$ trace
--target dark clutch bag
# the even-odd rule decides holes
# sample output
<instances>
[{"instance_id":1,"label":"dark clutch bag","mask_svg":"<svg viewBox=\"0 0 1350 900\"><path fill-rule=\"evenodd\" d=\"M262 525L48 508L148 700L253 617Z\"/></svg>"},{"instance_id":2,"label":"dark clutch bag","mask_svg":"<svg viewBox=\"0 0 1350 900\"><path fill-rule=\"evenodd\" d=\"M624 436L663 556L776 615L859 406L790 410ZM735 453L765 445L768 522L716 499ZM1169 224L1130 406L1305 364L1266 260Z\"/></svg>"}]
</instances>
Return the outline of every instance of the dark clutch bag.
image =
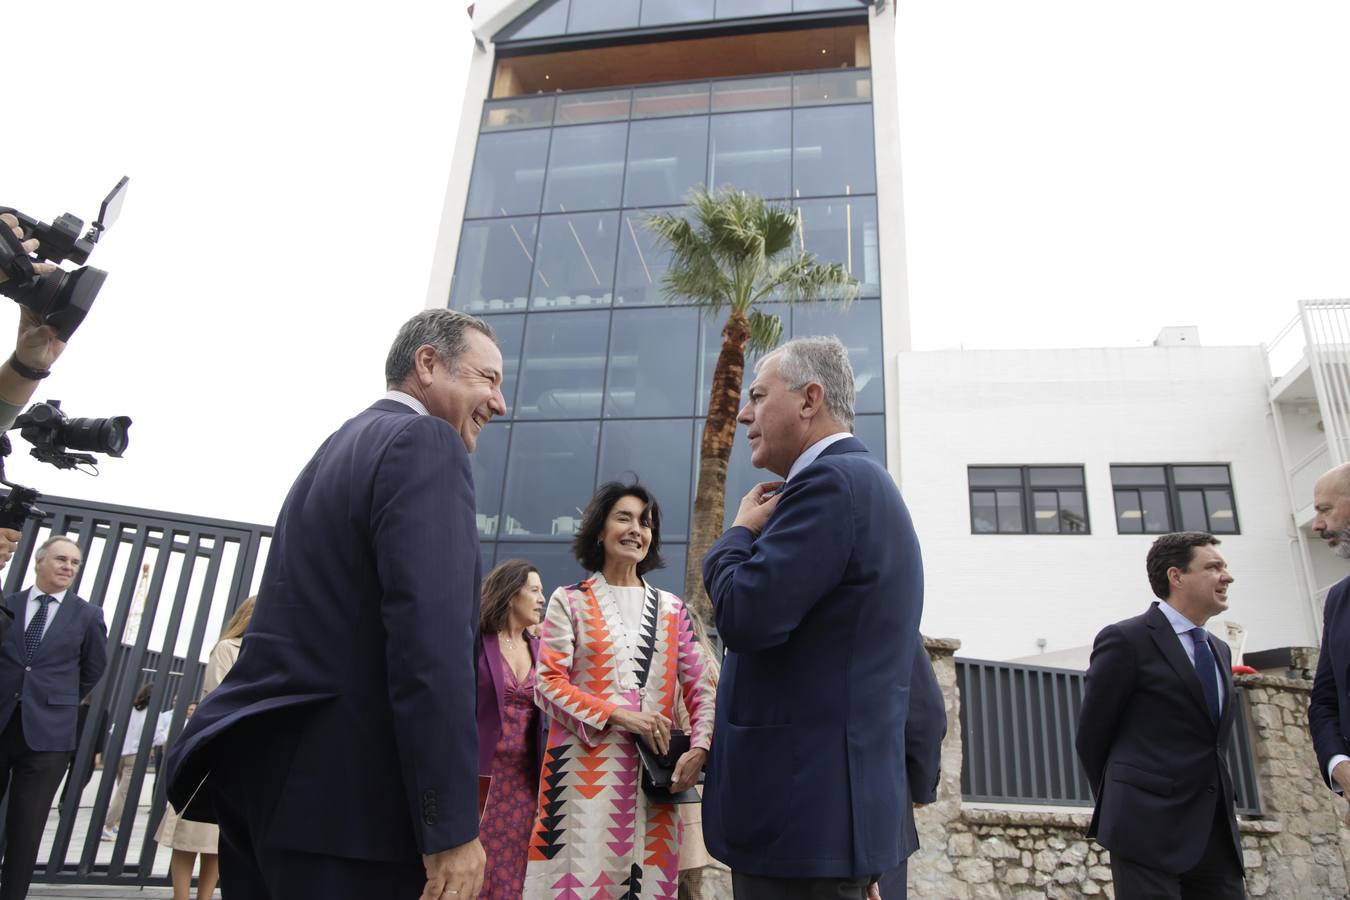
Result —
<instances>
[{"instance_id":1,"label":"dark clutch bag","mask_svg":"<svg viewBox=\"0 0 1350 900\"><path fill-rule=\"evenodd\" d=\"M636 741L640 757L641 785L644 792L652 801L667 804L700 803L702 797L692 788L676 794L670 791L675 767L681 756L690 750L690 736L683 731L673 730L670 736L668 753L659 754L642 739Z\"/></svg>"}]
</instances>

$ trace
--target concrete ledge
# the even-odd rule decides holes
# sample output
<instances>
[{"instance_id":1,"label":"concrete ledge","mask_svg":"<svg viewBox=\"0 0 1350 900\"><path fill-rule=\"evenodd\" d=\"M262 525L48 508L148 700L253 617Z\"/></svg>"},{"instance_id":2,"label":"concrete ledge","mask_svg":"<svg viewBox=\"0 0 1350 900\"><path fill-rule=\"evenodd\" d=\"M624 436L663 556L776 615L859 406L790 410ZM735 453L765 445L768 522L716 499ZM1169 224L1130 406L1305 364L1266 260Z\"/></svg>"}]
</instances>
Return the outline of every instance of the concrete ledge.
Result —
<instances>
[{"instance_id":1,"label":"concrete ledge","mask_svg":"<svg viewBox=\"0 0 1350 900\"><path fill-rule=\"evenodd\" d=\"M1263 674L1239 674L1233 676L1234 684L1241 687L1259 687L1303 693L1311 693L1313 682L1308 680Z\"/></svg>"},{"instance_id":2,"label":"concrete ledge","mask_svg":"<svg viewBox=\"0 0 1350 900\"><path fill-rule=\"evenodd\" d=\"M924 648L930 652L947 653L954 653L961 648L961 641L957 639L923 637Z\"/></svg>"},{"instance_id":3,"label":"concrete ledge","mask_svg":"<svg viewBox=\"0 0 1350 900\"><path fill-rule=\"evenodd\" d=\"M1091 812L1069 813L1057 811L1043 811L1021 808L962 807L960 820L968 825L989 827L1052 828L1076 829L1086 831L1091 821ZM1238 817L1239 832L1246 834L1274 835L1285 831L1281 822L1270 819L1245 819Z\"/></svg>"}]
</instances>

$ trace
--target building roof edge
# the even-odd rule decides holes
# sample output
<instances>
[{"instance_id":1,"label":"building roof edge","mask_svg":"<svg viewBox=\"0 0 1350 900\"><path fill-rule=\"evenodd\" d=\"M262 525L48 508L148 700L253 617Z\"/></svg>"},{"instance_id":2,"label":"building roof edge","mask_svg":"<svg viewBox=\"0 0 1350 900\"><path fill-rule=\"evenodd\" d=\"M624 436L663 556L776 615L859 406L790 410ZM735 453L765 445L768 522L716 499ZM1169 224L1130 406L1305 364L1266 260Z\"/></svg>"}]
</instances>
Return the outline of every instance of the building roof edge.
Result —
<instances>
[{"instance_id":1,"label":"building roof edge","mask_svg":"<svg viewBox=\"0 0 1350 900\"><path fill-rule=\"evenodd\" d=\"M543 0L478 0L473 7L472 33L477 40L484 44L491 43L497 33Z\"/></svg>"}]
</instances>

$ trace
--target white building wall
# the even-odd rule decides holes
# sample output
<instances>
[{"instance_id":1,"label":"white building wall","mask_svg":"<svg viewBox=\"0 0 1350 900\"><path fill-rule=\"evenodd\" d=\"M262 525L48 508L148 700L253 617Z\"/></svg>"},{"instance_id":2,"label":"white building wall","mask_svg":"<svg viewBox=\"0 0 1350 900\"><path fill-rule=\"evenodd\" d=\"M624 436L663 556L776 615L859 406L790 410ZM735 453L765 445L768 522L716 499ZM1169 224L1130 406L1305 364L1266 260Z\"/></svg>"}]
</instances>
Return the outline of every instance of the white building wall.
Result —
<instances>
[{"instance_id":1,"label":"white building wall","mask_svg":"<svg viewBox=\"0 0 1350 900\"><path fill-rule=\"evenodd\" d=\"M1230 463L1241 535L1223 537L1222 549L1236 578L1227 618L1247 627L1247 650L1318 643L1303 581L1284 478L1270 419L1264 358L1259 347L1186 347L901 353L897 358L898 392L890 397L900 434L902 488L923 545L927 585L923 626L926 634L961 638L963 657L1005 659L1037 655L1039 637L1051 653L1089 645L1102 626L1142 612L1152 599L1143 565L1153 535L1117 535L1109 466L1113 463ZM1091 535L972 535L970 522L967 465L1082 464L1085 469Z\"/></svg>"}]
</instances>

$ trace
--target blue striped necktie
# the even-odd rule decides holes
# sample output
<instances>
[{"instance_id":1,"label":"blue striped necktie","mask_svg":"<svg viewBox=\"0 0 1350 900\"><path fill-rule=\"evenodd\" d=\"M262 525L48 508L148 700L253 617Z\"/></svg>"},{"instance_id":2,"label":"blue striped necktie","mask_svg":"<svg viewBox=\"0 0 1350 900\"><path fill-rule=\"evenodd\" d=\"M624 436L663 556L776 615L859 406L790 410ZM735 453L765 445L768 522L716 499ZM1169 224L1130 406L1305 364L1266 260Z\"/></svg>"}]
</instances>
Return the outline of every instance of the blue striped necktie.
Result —
<instances>
[{"instance_id":1,"label":"blue striped necktie","mask_svg":"<svg viewBox=\"0 0 1350 900\"><path fill-rule=\"evenodd\" d=\"M33 616L25 632L25 643L26 659L31 660L37 649L42 639L48 615L48 609L50 604L54 599L51 595L43 594L36 598L40 606Z\"/></svg>"},{"instance_id":2,"label":"blue striped necktie","mask_svg":"<svg viewBox=\"0 0 1350 900\"><path fill-rule=\"evenodd\" d=\"M1208 643L1206 630L1198 627L1188 631L1195 648L1194 663L1212 720L1217 723L1219 716L1219 692L1215 658Z\"/></svg>"}]
</instances>

